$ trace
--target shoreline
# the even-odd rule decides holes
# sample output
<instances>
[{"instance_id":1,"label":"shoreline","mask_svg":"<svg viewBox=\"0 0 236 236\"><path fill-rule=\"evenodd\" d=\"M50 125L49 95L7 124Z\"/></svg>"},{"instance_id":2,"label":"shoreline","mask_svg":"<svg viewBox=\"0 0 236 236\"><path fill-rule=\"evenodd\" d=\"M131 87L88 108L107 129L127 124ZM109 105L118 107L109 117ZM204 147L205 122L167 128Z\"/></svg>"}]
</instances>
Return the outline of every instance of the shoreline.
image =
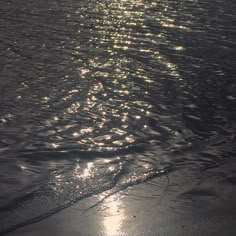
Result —
<instances>
[{"instance_id":1,"label":"shoreline","mask_svg":"<svg viewBox=\"0 0 236 236\"><path fill-rule=\"evenodd\" d=\"M128 235L172 235L227 235L231 236L236 235L236 202L235 198L236 188L235 182L230 183L229 179L233 180L235 162L228 161L219 167L212 168L202 173L193 169L180 169L169 173L168 178L164 176L157 177L147 182L135 185L108 196L110 190L84 199L65 209L39 222L19 228L5 235L14 236L36 236L43 235L48 236L53 234L58 236L71 235L69 236L105 235L109 236ZM220 172L221 174L215 175Z\"/></svg>"}]
</instances>

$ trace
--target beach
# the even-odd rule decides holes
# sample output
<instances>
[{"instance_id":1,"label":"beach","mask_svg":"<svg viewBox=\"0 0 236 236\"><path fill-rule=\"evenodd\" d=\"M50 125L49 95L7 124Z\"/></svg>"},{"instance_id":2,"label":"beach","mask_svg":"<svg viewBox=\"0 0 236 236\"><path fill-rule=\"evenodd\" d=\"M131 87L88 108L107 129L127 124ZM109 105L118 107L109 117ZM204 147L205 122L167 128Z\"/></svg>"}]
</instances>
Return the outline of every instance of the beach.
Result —
<instances>
[{"instance_id":1,"label":"beach","mask_svg":"<svg viewBox=\"0 0 236 236\"><path fill-rule=\"evenodd\" d=\"M235 197L236 189L234 172L235 166L226 162L221 167L221 177L215 173L219 171L218 167L211 168L207 170L200 176L194 171L179 170L168 174L168 177L164 176L158 177L148 182L132 186L124 190L114 194L110 191L86 198L75 204L37 223L20 228L6 235L15 236L35 236L44 235L46 236L53 235L61 236L68 235L72 236L105 235L109 236L128 235L150 236L161 235L179 236L186 235L196 236L201 235L207 236L220 235L231 236L235 235L236 231L235 218L236 220L236 202ZM231 184L228 183L231 178Z\"/></svg>"},{"instance_id":2,"label":"beach","mask_svg":"<svg viewBox=\"0 0 236 236\"><path fill-rule=\"evenodd\" d=\"M0 8L0 235L19 236L84 236L93 235L116 236L120 235L137 236L173 235L184 236L232 236L236 235L236 159L236 65L236 33L235 3L231 0L226 1L196 0L136 0L49 0L27 0L23 1L1 0Z\"/></svg>"}]
</instances>

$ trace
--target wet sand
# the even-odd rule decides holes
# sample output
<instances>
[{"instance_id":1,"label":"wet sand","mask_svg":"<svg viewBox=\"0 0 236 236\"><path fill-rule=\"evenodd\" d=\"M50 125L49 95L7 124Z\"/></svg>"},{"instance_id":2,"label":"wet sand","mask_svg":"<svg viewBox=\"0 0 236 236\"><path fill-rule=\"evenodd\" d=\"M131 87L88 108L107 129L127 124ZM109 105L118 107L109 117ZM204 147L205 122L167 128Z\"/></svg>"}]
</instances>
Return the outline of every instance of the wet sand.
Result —
<instances>
[{"instance_id":1,"label":"wet sand","mask_svg":"<svg viewBox=\"0 0 236 236\"><path fill-rule=\"evenodd\" d=\"M194 166L187 169L179 169L169 173L168 176L160 176L148 182L133 186L112 195L110 191L89 197L39 222L18 229L8 234L14 236L36 236L43 235L47 236L52 235L62 236L67 235L73 236L102 235L154 235L221 235L230 236L236 235L236 203L235 194L236 192L235 161L228 160L219 166L213 166L201 171L197 170Z\"/></svg>"}]
</instances>

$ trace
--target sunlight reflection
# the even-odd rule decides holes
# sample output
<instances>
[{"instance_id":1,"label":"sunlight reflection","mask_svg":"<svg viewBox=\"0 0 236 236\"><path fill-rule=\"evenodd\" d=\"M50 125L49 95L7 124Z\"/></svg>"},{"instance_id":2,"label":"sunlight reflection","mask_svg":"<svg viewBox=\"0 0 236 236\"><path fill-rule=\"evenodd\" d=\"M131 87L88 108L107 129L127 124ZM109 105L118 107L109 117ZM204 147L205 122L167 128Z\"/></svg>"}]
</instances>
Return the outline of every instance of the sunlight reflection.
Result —
<instances>
[{"instance_id":1,"label":"sunlight reflection","mask_svg":"<svg viewBox=\"0 0 236 236\"><path fill-rule=\"evenodd\" d=\"M86 165L86 166L82 171L80 166L78 163L76 166L74 172L75 177L79 179L84 179L89 178L94 176L94 170L93 172L94 167L94 163L92 162L88 162Z\"/></svg>"},{"instance_id":2,"label":"sunlight reflection","mask_svg":"<svg viewBox=\"0 0 236 236\"><path fill-rule=\"evenodd\" d=\"M117 195L113 195L106 199L105 198L103 205L105 209L106 215L103 219L103 224L105 229L106 235L112 236L114 235L118 235L120 230L121 230L122 223L125 219L124 209L122 207L122 201L121 196ZM100 200L105 196L102 195Z\"/></svg>"},{"instance_id":3,"label":"sunlight reflection","mask_svg":"<svg viewBox=\"0 0 236 236\"><path fill-rule=\"evenodd\" d=\"M65 130L66 136L71 138L73 142L86 150L95 150L100 151L115 150L135 144L139 139L141 133L143 133L142 137L146 137L146 123L154 107L150 103L150 90L158 87L160 75L168 76L168 79L181 79L178 64L164 53L163 49L167 48L175 54L181 53L184 49L178 42L171 42L166 31L167 27L182 31L186 29L177 20L176 13L170 14L169 10L171 7L169 1L159 1L154 3L141 0L134 2L130 0L115 0L113 1L92 3L91 13L82 8L79 16L81 20L76 37L73 41L74 52L71 58L77 67L78 81L76 86L66 91L63 98L67 105L63 115L73 118L75 124L79 122L77 127ZM85 27L87 21L91 26Z\"/></svg>"}]
</instances>

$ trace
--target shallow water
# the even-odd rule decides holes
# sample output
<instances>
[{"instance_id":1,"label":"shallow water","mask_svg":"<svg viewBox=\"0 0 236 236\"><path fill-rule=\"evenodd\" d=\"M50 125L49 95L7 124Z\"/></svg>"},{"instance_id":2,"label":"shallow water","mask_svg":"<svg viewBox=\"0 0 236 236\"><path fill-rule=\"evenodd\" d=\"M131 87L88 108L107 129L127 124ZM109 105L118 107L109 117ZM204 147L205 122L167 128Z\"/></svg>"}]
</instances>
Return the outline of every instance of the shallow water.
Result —
<instances>
[{"instance_id":1,"label":"shallow water","mask_svg":"<svg viewBox=\"0 0 236 236\"><path fill-rule=\"evenodd\" d=\"M201 170L217 165L235 155L236 103L235 62L235 36L236 28L235 5L233 1L134 1L100 1L88 0L84 2L71 0L47 1L25 0L24 4L14 1L1 1L0 6L0 93L0 154L0 190L0 232L5 232L20 226L43 218L85 197L116 187L121 189L150 179L181 168L193 168Z\"/></svg>"}]
</instances>

